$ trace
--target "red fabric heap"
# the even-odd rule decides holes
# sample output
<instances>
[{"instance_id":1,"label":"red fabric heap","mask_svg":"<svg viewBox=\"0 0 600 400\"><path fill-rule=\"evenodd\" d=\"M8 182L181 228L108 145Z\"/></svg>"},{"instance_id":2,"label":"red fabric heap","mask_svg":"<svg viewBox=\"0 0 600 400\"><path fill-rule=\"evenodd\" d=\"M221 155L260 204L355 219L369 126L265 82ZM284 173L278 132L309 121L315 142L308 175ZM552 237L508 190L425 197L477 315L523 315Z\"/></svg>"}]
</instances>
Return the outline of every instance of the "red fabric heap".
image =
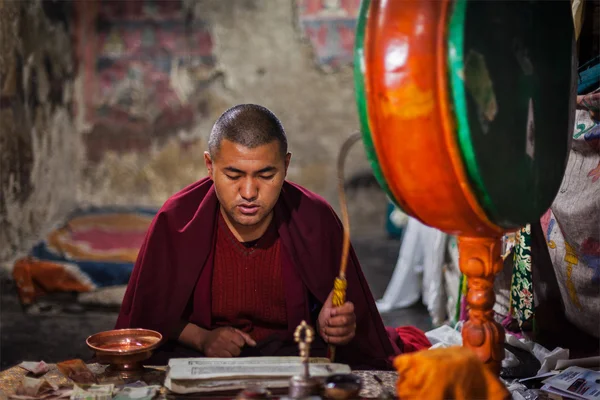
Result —
<instances>
[{"instance_id":1,"label":"red fabric heap","mask_svg":"<svg viewBox=\"0 0 600 400\"><path fill-rule=\"evenodd\" d=\"M413 326L405 326L403 327L395 327L397 328L386 327L386 330L394 346L398 348L397 353L409 353L427 349L432 346L432 345L425 335L423 331Z\"/></svg>"}]
</instances>

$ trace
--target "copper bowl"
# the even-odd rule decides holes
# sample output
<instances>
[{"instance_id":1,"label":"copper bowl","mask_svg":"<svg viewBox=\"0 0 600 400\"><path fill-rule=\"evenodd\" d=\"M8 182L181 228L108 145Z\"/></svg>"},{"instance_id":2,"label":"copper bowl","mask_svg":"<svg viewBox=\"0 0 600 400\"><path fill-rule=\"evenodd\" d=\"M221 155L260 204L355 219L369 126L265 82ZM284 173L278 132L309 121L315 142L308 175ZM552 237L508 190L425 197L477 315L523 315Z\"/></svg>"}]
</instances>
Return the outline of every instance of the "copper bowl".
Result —
<instances>
[{"instance_id":1,"label":"copper bowl","mask_svg":"<svg viewBox=\"0 0 600 400\"><path fill-rule=\"evenodd\" d=\"M86 343L91 350L95 352L98 363L109 364L112 369L119 371L133 371L142 369L142 362L150 358L154 349L157 348L162 340L162 335L158 332L152 330L140 329L120 329L101 332L88 337Z\"/></svg>"}]
</instances>

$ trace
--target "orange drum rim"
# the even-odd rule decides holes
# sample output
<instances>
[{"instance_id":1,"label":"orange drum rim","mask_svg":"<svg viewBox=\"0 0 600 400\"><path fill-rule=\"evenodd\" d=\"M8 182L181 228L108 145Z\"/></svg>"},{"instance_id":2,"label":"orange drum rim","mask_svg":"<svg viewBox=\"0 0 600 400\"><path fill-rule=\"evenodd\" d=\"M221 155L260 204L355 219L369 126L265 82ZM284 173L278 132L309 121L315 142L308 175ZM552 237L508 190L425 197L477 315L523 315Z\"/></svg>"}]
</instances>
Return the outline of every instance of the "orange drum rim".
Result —
<instances>
[{"instance_id":1,"label":"orange drum rim","mask_svg":"<svg viewBox=\"0 0 600 400\"><path fill-rule=\"evenodd\" d=\"M406 212L425 223L450 233L473 236L500 236L503 230L489 220L477 201L467 177L454 131L456 123L451 114L445 34L449 15L449 0L438 2L390 2L381 7L381 1L373 0L365 34L365 58L368 73L365 77L365 91L374 148L390 190L397 199L406 205ZM385 65L390 52L403 49L393 49L394 41L401 44L402 39L406 42L405 62L390 73L390 67ZM403 73L409 78L399 84L387 84ZM424 135L423 129L426 125L431 127L428 137L416 139L410 135ZM415 131L408 134L395 131L389 126L394 126ZM412 33L419 29L423 30L418 35ZM430 71L423 69L429 64Z\"/></svg>"}]
</instances>

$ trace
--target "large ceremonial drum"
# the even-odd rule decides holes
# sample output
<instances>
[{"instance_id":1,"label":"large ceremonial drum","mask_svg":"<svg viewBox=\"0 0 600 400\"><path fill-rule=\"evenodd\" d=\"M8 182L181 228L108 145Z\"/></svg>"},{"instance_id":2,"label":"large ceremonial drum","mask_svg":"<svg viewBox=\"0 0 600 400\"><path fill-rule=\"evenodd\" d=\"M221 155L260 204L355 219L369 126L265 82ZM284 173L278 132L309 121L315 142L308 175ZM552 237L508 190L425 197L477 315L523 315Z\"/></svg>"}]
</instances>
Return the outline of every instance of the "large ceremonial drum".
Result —
<instances>
[{"instance_id":1,"label":"large ceremonial drum","mask_svg":"<svg viewBox=\"0 0 600 400\"><path fill-rule=\"evenodd\" d=\"M560 186L566 164L574 120L576 87L575 41L569 0L488 1L448 0L363 0L357 28L355 55L355 83L364 144L377 180L402 210L426 224L459 236L460 266L469 281L468 303L470 308L469 321L463 329L463 344L473 349L488 366L497 372L503 355L503 330L493 319L493 276L501 270L500 239L503 234L537 220L550 206Z\"/></svg>"}]
</instances>

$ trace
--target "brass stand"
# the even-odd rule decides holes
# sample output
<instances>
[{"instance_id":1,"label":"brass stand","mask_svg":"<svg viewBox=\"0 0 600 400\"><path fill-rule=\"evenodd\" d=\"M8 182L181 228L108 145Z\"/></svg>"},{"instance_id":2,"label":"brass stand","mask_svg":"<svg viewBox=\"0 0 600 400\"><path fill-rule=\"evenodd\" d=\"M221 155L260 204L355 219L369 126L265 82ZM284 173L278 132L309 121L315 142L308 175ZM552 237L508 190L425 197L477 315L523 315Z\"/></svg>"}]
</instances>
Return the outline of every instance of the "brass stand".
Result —
<instances>
[{"instance_id":1,"label":"brass stand","mask_svg":"<svg viewBox=\"0 0 600 400\"><path fill-rule=\"evenodd\" d=\"M289 393L289 397L295 399L299 399L322 394L323 388L322 380L309 376L309 365L310 345L314 339L314 330L303 321L297 328L294 334L294 339L299 345L299 352L304 367L304 371L303 375L295 376L290 379Z\"/></svg>"}]
</instances>

